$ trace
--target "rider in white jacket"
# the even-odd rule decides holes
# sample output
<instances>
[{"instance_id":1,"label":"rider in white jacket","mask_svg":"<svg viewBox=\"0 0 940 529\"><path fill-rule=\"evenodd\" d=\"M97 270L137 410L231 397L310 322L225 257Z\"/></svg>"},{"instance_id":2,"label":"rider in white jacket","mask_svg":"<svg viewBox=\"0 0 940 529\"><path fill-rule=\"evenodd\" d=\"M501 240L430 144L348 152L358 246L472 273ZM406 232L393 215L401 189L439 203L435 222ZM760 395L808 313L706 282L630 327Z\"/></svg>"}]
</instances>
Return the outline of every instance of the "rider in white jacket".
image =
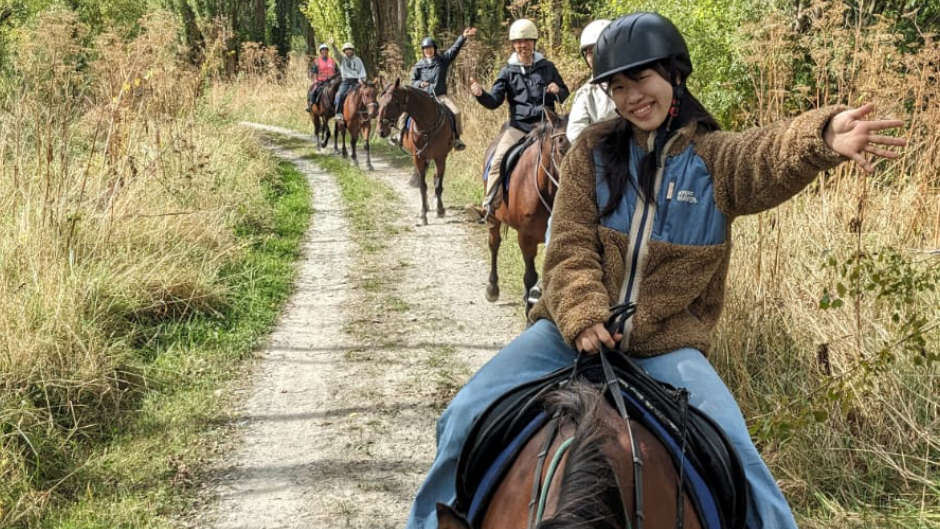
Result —
<instances>
[{"instance_id":1,"label":"rider in white jacket","mask_svg":"<svg viewBox=\"0 0 940 529\"><path fill-rule=\"evenodd\" d=\"M589 80L576 91L569 116L566 132L567 138L573 144L582 131L591 124L613 118L617 116L616 109L612 101L605 93L605 88L598 84L593 84ZM581 53L588 65L589 69L593 69L593 57L594 47L601 32L610 24L610 20L603 19L590 22L581 33L580 42Z\"/></svg>"},{"instance_id":2,"label":"rider in white jacket","mask_svg":"<svg viewBox=\"0 0 940 529\"><path fill-rule=\"evenodd\" d=\"M592 124L617 117L616 107L610 98L605 92L607 86L600 84L594 84L589 80L576 91L569 116L566 131L567 138L573 144L582 131ZM604 19L600 19L590 23L583 29L580 39L580 46L581 52L590 70L593 70L593 54L595 45L601 33L612 21ZM536 303L542 294L541 277L536 284L531 287L526 297L527 309ZM545 236L545 245L549 243L551 231L551 216L547 226Z\"/></svg>"}]
</instances>

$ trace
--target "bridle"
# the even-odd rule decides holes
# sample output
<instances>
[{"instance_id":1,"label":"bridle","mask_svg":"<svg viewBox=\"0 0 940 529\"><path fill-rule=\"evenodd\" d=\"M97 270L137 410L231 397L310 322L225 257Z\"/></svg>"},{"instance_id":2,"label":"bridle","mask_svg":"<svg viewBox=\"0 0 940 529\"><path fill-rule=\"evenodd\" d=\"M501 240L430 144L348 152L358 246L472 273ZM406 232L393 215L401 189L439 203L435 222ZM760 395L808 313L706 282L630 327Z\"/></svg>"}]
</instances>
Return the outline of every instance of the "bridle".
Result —
<instances>
[{"instance_id":1,"label":"bridle","mask_svg":"<svg viewBox=\"0 0 940 529\"><path fill-rule=\"evenodd\" d=\"M430 147L431 143L430 138L435 135L446 122L446 115L442 104L435 94L427 94L432 97L437 104L436 109L435 123L429 130L423 131L418 135L424 144L421 148L417 148L419 142L415 142L416 151L413 156L420 158L426 150ZM393 93L389 95L400 105L400 114L407 111L414 88L404 87L400 96L394 94L395 88L390 89ZM397 125L392 125L390 119L382 118L382 125L392 129L398 129Z\"/></svg>"},{"instance_id":2,"label":"bridle","mask_svg":"<svg viewBox=\"0 0 940 529\"><path fill-rule=\"evenodd\" d=\"M543 137L539 139L539 148L537 162L535 169L535 177L533 180L538 199L551 216L553 210L551 205L539 185L538 178L538 172L540 168L555 188L546 192L553 195L559 186L559 177L551 171L551 167L558 171L560 164L558 151L559 151L557 139L565 136L566 131L555 132L554 123L550 121L552 131L547 138ZM549 142L549 167L544 166L542 153L543 151L542 145L546 138ZM543 120L544 118L544 109L543 111Z\"/></svg>"}]
</instances>

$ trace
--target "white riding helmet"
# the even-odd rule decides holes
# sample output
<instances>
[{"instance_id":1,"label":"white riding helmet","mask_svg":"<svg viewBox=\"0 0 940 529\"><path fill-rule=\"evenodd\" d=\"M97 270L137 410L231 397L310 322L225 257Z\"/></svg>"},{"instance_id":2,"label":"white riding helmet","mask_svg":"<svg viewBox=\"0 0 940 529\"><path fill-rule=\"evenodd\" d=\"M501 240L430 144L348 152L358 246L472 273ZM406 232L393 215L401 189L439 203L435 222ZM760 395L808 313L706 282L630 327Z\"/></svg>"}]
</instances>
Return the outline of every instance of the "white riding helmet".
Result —
<instances>
[{"instance_id":1,"label":"white riding helmet","mask_svg":"<svg viewBox=\"0 0 940 529\"><path fill-rule=\"evenodd\" d=\"M329 50L329 46L327 44L323 43L319 46L318 50L322 51L323 49Z\"/></svg>"},{"instance_id":2,"label":"white riding helmet","mask_svg":"<svg viewBox=\"0 0 940 529\"><path fill-rule=\"evenodd\" d=\"M509 29L509 41L520 40L538 40L538 31L536 25L529 19L522 18L513 22Z\"/></svg>"},{"instance_id":3,"label":"white riding helmet","mask_svg":"<svg viewBox=\"0 0 940 529\"><path fill-rule=\"evenodd\" d=\"M580 50L583 51L586 49L595 45L600 35L606 27L610 25L611 21L607 19L601 19L590 22L582 31L580 38Z\"/></svg>"},{"instance_id":4,"label":"white riding helmet","mask_svg":"<svg viewBox=\"0 0 940 529\"><path fill-rule=\"evenodd\" d=\"M350 42L347 42L343 44L342 51L344 51L344 52L348 49L350 49L355 50L355 49L354 45Z\"/></svg>"}]
</instances>

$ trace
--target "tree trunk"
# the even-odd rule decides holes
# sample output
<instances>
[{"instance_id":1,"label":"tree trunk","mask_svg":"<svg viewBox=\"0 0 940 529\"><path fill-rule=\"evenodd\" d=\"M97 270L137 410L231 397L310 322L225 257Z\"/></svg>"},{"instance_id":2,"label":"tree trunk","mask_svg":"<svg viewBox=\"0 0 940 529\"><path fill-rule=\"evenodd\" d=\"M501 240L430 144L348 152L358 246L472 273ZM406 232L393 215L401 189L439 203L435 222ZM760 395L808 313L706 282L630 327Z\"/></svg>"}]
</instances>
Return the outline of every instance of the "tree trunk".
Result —
<instances>
[{"instance_id":1,"label":"tree trunk","mask_svg":"<svg viewBox=\"0 0 940 529\"><path fill-rule=\"evenodd\" d=\"M265 42L266 32L266 0L254 0L252 19L253 18L251 39L256 42L263 43Z\"/></svg>"},{"instance_id":2,"label":"tree trunk","mask_svg":"<svg viewBox=\"0 0 940 529\"><path fill-rule=\"evenodd\" d=\"M286 61L287 56L290 51L290 37L291 29L289 24L291 11L294 6L294 0L276 0L275 5L275 11L276 17L275 26L272 30L272 44L276 46L280 57Z\"/></svg>"},{"instance_id":3,"label":"tree trunk","mask_svg":"<svg viewBox=\"0 0 940 529\"><path fill-rule=\"evenodd\" d=\"M205 43L204 38L196 22L196 16L189 3L188 0L177 0L176 7L183 20L185 39L186 45L189 47L188 58L191 64L197 65L201 63L204 57L204 53Z\"/></svg>"}]
</instances>

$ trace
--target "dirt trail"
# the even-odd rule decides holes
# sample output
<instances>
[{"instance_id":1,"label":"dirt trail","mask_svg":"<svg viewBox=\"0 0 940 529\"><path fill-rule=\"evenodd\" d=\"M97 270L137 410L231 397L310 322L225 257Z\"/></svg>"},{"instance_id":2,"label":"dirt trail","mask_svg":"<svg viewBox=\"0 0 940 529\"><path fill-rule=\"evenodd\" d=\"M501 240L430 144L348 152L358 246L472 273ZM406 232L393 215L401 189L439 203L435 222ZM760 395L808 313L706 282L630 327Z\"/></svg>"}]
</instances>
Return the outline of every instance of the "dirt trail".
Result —
<instances>
[{"instance_id":1,"label":"dirt trail","mask_svg":"<svg viewBox=\"0 0 940 529\"><path fill-rule=\"evenodd\" d=\"M454 218L430 218L430 226L414 228L414 214L420 208L416 191L406 185L410 171L397 169L380 156L372 156L376 171L369 175L389 185L402 199L395 218L381 219L386 245L378 254L363 255L351 234L335 177L292 151L271 145L276 154L295 163L310 181L315 208L295 291L259 360L242 407L235 414L238 433L231 455L216 465L215 477L205 493L217 497L197 518L196 526L224 528L295 528L403 527L413 495L434 454L434 424L442 408L467 377L524 328L519 302L489 304L484 300L487 266L476 247L484 233ZM274 127L247 124L272 135L306 140L310 137Z\"/></svg>"}]
</instances>

